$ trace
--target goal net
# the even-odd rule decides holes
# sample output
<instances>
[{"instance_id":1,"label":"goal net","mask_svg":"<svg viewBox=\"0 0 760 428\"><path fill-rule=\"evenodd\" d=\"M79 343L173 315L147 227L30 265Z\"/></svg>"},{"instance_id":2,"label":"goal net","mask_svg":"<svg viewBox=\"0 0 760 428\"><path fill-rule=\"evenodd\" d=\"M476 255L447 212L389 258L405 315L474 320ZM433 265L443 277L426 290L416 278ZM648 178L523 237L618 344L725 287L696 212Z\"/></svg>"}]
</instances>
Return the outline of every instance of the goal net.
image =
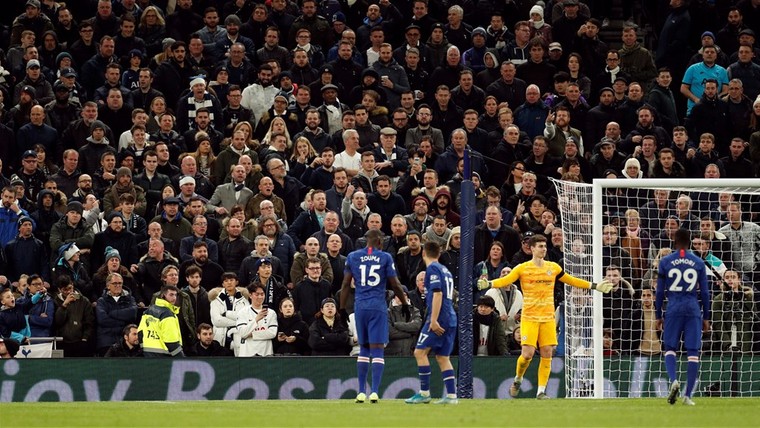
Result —
<instances>
[{"instance_id":1,"label":"goal net","mask_svg":"<svg viewBox=\"0 0 760 428\"><path fill-rule=\"evenodd\" d=\"M566 397L666 397L669 385L660 335L655 328L654 299L659 259L672 251L674 232L680 227L692 231L692 250L706 261L712 305L712 331L704 333L702 340L701 373L695 394L715 396L760 396L760 359L753 355L760 350L760 304L760 179L602 179L590 184L554 180L562 223L564 270L573 275L596 283L605 277L616 285L609 295L568 287L564 290L565 298L558 311L561 319L559 352L565 357ZM685 350L678 353L680 381L685 381L686 359Z\"/></svg>"}]
</instances>

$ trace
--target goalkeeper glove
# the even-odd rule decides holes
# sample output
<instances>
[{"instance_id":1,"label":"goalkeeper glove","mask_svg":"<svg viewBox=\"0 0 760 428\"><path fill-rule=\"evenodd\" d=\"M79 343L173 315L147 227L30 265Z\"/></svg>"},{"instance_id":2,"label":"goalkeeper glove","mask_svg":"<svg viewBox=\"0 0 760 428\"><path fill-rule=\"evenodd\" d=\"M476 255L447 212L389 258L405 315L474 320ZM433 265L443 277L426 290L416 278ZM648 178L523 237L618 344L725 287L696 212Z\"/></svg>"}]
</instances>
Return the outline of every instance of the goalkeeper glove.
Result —
<instances>
[{"instance_id":1,"label":"goalkeeper glove","mask_svg":"<svg viewBox=\"0 0 760 428\"><path fill-rule=\"evenodd\" d=\"M490 281L484 278L482 278L477 281L477 286L478 290L484 290L490 288L492 285L492 281Z\"/></svg>"},{"instance_id":2,"label":"goalkeeper glove","mask_svg":"<svg viewBox=\"0 0 760 428\"><path fill-rule=\"evenodd\" d=\"M601 282L594 284L593 282L590 288L599 291L606 294L610 292L613 288L613 284L610 282L606 280L602 280Z\"/></svg>"}]
</instances>

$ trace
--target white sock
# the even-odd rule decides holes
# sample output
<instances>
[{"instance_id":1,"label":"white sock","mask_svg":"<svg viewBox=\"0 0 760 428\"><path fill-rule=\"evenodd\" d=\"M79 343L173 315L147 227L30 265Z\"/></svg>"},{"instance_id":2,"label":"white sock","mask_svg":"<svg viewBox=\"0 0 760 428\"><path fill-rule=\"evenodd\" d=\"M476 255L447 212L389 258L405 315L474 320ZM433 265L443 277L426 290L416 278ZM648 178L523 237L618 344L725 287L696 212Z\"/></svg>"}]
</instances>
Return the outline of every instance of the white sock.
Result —
<instances>
[{"instance_id":1,"label":"white sock","mask_svg":"<svg viewBox=\"0 0 760 428\"><path fill-rule=\"evenodd\" d=\"M430 392L428 391L422 391L422 390L419 392L421 396L425 397L429 397L430 396Z\"/></svg>"},{"instance_id":2,"label":"white sock","mask_svg":"<svg viewBox=\"0 0 760 428\"><path fill-rule=\"evenodd\" d=\"M538 386L538 390L537 394L545 393L546 386Z\"/></svg>"},{"instance_id":3,"label":"white sock","mask_svg":"<svg viewBox=\"0 0 760 428\"><path fill-rule=\"evenodd\" d=\"M515 377L514 380L514 382L522 382L523 378L521 377Z\"/></svg>"}]
</instances>

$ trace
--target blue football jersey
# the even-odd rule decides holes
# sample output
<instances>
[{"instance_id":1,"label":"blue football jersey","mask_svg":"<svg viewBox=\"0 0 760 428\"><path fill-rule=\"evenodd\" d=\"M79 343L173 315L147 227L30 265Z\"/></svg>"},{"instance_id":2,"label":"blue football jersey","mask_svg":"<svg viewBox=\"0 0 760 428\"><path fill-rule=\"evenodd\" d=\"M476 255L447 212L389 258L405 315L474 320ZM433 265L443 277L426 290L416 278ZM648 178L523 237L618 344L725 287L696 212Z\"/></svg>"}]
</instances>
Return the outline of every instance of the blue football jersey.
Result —
<instances>
[{"instance_id":1,"label":"blue football jersey","mask_svg":"<svg viewBox=\"0 0 760 428\"><path fill-rule=\"evenodd\" d=\"M430 316L432 313L433 292L439 289L442 293L442 304L437 322L444 328L457 327L457 320L453 302L454 288L454 281L451 273L445 266L437 262L433 262L427 267L425 275L425 287L427 291L427 296L426 300L427 308L427 318L426 322L430 322Z\"/></svg>"},{"instance_id":2,"label":"blue football jersey","mask_svg":"<svg viewBox=\"0 0 760 428\"><path fill-rule=\"evenodd\" d=\"M661 259L658 269L658 279L655 304L657 317L662 319L662 313L664 298L667 297L667 315L702 317L700 318L710 320L710 291L708 286L705 262L699 257L690 251L679 250Z\"/></svg>"},{"instance_id":3,"label":"blue football jersey","mask_svg":"<svg viewBox=\"0 0 760 428\"><path fill-rule=\"evenodd\" d=\"M350 272L355 282L355 309L368 309L387 310L386 293L386 287L387 279L397 275L393 259L391 254L369 247L351 252L346 259L345 272Z\"/></svg>"}]
</instances>

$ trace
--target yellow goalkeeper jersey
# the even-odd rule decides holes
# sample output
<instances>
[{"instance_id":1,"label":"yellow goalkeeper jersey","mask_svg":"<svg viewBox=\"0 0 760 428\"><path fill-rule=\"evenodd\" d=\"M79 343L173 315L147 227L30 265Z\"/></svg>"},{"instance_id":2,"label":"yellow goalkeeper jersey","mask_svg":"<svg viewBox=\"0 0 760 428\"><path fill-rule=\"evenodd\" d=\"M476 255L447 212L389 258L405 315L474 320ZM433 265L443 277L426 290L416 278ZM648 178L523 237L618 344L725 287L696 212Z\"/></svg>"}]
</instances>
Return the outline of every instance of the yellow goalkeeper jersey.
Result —
<instances>
[{"instance_id":1,"label":"yellow goalkeeper jersey","mask_svg":"<svg viewBox=\"0 0 760 428\"><path fill-rule=\"evenodd\" d=\"M538 266L531 260L517 265L508 275L492 281L492 286L497 288L506 286L519 280L523 296L523 306L521 318L523 321L540 322L554 321L554 289L555 281L559 280L570 285L581 288L590 288L590 283L568 274L556 263L549 261L544 261L542 265Z\"/></svg>"}]
</instances>

